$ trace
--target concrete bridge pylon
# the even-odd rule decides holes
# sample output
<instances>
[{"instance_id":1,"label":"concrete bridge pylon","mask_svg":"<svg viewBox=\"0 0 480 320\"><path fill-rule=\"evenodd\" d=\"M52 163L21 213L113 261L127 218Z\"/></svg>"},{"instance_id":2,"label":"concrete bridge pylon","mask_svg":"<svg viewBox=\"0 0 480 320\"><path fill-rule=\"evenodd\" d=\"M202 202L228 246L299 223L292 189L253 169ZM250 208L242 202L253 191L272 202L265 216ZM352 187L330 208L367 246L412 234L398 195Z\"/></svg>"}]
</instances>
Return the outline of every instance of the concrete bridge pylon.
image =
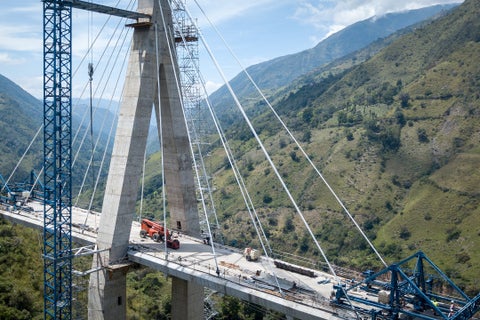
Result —
<instances>
[{"instance_id":1,"label":"concrete bridge pylon","mask_svg":"<svg viewBox=\"0 0 480 320\"><path fill-rule=\"evenodd\" d=\"M97 237L97 248L104 251L93 257L92 269L99 269L90 276L88 300L88 319L126 319L126 275L129 265L123 261L127 255L132 222L134 218L137 194L142 168L152 110L156 112L157 127L162 129L165 182L171 221L173 227L193 236L199 236L200 230L189 141L178 84L179 70L175 56L172 15L168 0L138 0L138 11L152 16L151 23L139 23L135 25L117 127ZM198 320L203 318L203 287L197 284L179 279L173 279L172 300L172 319Z\"/></svg>"}]
</instances>

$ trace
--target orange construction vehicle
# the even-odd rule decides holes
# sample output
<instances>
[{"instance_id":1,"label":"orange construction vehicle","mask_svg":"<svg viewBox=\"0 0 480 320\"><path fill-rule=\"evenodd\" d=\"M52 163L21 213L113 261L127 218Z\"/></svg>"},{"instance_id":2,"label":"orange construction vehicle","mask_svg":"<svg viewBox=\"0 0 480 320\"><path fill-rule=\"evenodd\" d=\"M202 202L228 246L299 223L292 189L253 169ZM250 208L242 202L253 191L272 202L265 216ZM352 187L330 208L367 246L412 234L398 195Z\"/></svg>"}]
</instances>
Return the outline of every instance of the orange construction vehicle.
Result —
<instances>
[{"instance_id":1,"label":"orange construction vehicle","mask_svg":"<svg viewBox=\"0 0 480 320\"><path fill-rule=\"evenodd\" d=\"M140 235L143 239L148 236L152 239L157 242L162 241L166 241L168 247L174 249L179 249L180 245L179 241L176 237L172 237L172 235L167 228L165 233L164 230L165 230L164 226L159 223L146 219L142 219L141 226Z\"/></svg>"}]
</instances>

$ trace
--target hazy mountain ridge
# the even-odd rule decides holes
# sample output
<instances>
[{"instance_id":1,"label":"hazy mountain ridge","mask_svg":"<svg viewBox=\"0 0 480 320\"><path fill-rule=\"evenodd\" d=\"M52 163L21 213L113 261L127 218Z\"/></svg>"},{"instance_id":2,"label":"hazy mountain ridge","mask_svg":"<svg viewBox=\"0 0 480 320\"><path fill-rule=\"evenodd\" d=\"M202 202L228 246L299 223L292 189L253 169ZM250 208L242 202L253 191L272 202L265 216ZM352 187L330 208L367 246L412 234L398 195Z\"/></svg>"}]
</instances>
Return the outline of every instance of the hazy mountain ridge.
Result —
<instances>
[{"instance_id":1,"label":"hazy mountain ridge","mask_svg":"<svg viewBox=\"0 0 480 320\"><path fill-rule=\"evenodd\" d=\"M286 85L294 79L319 67L364 47L380 38L384 38L394 32L416 23L433 17L454 7L456 5L438 5L431 7L397 13L392 13L358 22L332 35L312 48L293 54L283 56L248 67L247 71L262 90L269 91ZM244 73L240 73L229 82L233 89L239 97L245 98L251 95L255 90ZM209 97L214 105L223 105L229 102L229 91L223 86Z\"/></svg>"},{"instance_id":2,"label":"hazy mountain ridge","mask_svg":"<svg viewBox=\"0 0 480 320\"><path fill-rule=\"evenodd\" d=\"M9 177L25 152L25 156L10 182L29 182L31 169L39 173L43 165L43 112L43 103L31 95L19 86L4 76L0 75L0 109L2 113L0 120L0 138L3 143L0 146L0 173L5 179ZM75 182L74 188L79 189L91 155L92 145L89 128L90 122L89 111L89 104L85 101L74 101L72 108L72 160L75 164L72 169L72 176ZM116 120L111 110L100 107L93 112L94 142L100 137L99 145L95 151L94 164L98 167L105 147L112 122ZM108 102L102 101L93 101L103 107ZM109 148L113 147L114 127ZM83 141L82 150L77 150ZM36 140L32 141L38 131ZM30 143L31 149L26 152ZM106 175L106 167L103 171ZM81 126L81 130L77 129Z\"/></svg>"},{"instance_id":3,"label":"hazy mountain ridge","mask_svg":"<svg viewBox=\"0 0 480 320\"><path fill-rule=\"evenodd\" d=\"M1 157L0 158L0 173L7 179L13 169L37 131L43 123L43 111L41 102L36 99L10 80L0 75L0 108L2 115L0 118L0 141L2 141L0 148ZM28 177L31 169L20 168L19 176L22 180ZM33 148L33 154L37 154L42 151L41 138L40 136L38 142ZM25 162L32 166L35 162L36 155L30 154L26 157Z\"/></svg>"}]
</instances>

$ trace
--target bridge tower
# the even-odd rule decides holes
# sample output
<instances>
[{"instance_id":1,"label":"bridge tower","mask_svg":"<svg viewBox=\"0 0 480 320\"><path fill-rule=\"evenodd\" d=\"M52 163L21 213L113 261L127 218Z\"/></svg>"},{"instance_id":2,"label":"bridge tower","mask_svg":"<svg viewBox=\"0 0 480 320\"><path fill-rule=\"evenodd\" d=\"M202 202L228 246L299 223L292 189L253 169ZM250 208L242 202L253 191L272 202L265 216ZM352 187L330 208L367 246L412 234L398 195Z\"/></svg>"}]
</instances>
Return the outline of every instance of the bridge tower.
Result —
<instances>
[{"instance_id":1,"label":"bridge tower","mask_svg":"<svg viewBox=\"0 0 480 320\"><path fill-rule=\"evenodd\" d=\"M175 228L190 235L199 236L200 230L188 135L179 92L179 70L176 58L172 17L169 0L138 0L138 12L151 15L151 21L139 21L132 25L134 32L120 109L116 134L104 199L97 239L97 250L105 250L94 257L93 268L100 270L91 274L89 288L88 319L126 319L126 276L128 265L125 260L129 243L130 233L135 211L135 205L152 110L155 110L157 125L163 138L164 170L166 189L171 220ZM203 315L203 286L179 279L172 278L172 319L201 319Z\"/></svg>"}]
</instances>

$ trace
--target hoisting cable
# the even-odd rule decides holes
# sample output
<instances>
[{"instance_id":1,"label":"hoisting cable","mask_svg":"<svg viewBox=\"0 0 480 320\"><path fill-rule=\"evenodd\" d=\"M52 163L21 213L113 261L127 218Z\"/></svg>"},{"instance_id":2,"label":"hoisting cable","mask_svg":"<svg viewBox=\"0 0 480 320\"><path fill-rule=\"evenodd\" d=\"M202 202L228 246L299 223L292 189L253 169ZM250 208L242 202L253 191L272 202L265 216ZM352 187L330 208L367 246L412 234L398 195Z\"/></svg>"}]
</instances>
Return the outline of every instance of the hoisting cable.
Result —
<instances>
[{"instance_id":1,"label":"hoisting cable","mask_svg":"<svg viewBox=\"0 0 480 320\"><path fill-rule=\"evenodd\" d=\"M107 25L109 21L112 16L109 15L100 29L92 43L82 58L79 64L73 73L71 77L75 77L78 71L83 64L83 63L87 58L89 56L90 52L101 34ZM79 133L82 127L86 117L87 113L87 108L77 129L72 142L72 146L76 141ZM88 86L88 82L86 82L80 95L80 96L77 100L77 105L83 96ZM122 20L120 20L116 27L114 34L117 30ZM73 166L76 159L79 153L77 153L71 166ZM129 7L132 7L132 0L130 1ZM99 62L102 60L103 54L99 61ZM120 0L117 3L117 7L120 2ZM80 150L81 146L79 149Z\"/></svg>"},{"instance_id":2,"label":"hoisting cable","mask_svg":"<svg viewBox=\"0 0 480 320\"><path fill-rule=\"evenodd\" d=\"M88 211L90 211L92 207L94 196L95 196L104 163L105 155L106 151L107 152L110 141L111 140L107 140L107 145L104 150L104 154L101 162L100 167L97 173L89 203L88 207ZM104 114L100 132L103 132L103 128L105 127L107 116L110 111L112 107L112 102L114 98L118 85L121 75L119 72L115 85L114 90L111 96L110 101L108 108L104 109ZM77 206L81 194L85 183L87 174L90 167L92 163L92 158L90 158L79 192L76 201L75 206ZM113 127L115 123L115 120L112 120L110 127L110 131L108 137L110 139L112 134ZM99 134L95 143L94 151L96 150L100 143L101 134L100 136ZM118 49L115 64L120 55L120 51ZM121 71L124 68L126 59L124 58ZM113 77L112 76L113 67L110 71L109 79ZM117 113L116 110L114 113L116 118ZM122 46L125 41L126 37L125 36ZM102 92L102 98L104 93ZM87 220L87 216L85 220Z\"/></svg>"},{"instance_id":3,"label":"hoisting cable","mask_svg":"<svg viewBox=\"0 0 480 320\"><path fill-rule=\"evenodd\" d=\"M6 185L8 183L15 173L21 163L30 149L36 139L43 128L43 124L42 124L37 131L35 135L30 142L29 146L28 146L18 162L10 175L6 181ZM89 48L87 52L82 59L82 61L77 68L72 76L75 76L75 74L82 63L91 51L93 45L96 41L101 33L101 32L105 27L110 18L110 15L102 27L100 31L95 39L92 44ZM79 131L82 126L81 123L72 142L72 146L74 144ZM82 96L85 91L88 84L89 83L87 83L84 88L81 95ZM3 185L1 191L3 192L5 185ZM43 166L40 171L41 172L43 172ZM83 117L82 119L82 123L83 123L84 119ZM72 167L73 165L75 163L72 163ZM40 173L38 176L42 175ZM38 179L35 180L38 181ZM85 116L86 112L84 115Z\"/></svg>"},{"instance_id":4,"label":"hoisting cable","mask_svg":"<svg viewBox=\"0 0 480 320\"><path fill-rule=\"evenodd\" d=\"M114 31L108 41L98 61L98 65L102 61L106 53L109 46L116 34L118 30L122 30L120 34L117 38L117 43L113 46L117 48L119 39L120 39L125 31L125 28L120 28L124 19L120 19L116 26ZM80 143L80 145L76 153L72 162L72 166L74 166L77 160L87 135L89 131L84 131L84 133ZM106 73L107 68L111 61L113 55L109 55L107 65L104 69L98 83L102 83ZM99 87L98 86L93 94L95 96ZM92 112L94 117L97 109L97 108ZM77 133L80 131L81 127L79 126ZM76 133L76 135L74 139L78 138ZM90 47L89 52L92 50ZM86 112L84 115L88 114ZM82 119L83 124L84 119ZM86 85L85 88L86 91Z\"/></svg>"},{"instance_id":5,"label":"hoisting cable","mask_svg":"<svg viewBox=\"0 0 480 320\"><path fill-rule=\"evenodd\" d=\"M112 16L108 14L107 18L97 34L97 36L93 40L91 45L88 49L84 56L82 58L77 67L72 74L72 77L76 77L75 76L79 70L85 60L89 55L92 48L107 25ZM116 6L118 6L121 0L118 0Z\"/></svg>"},{"instance_id":6,"label":"hoisting cable","mask_svg":"<svg viewBox=\"0 0 480 320\"><path fill-rule=\"evenodd\" d=\"M89 204L88 209L90 211L92 207L94 199L104 165L108 150L110 145L114 141L111 138L114 132L114 128L116 123L117 123L116 119L118 114L118 107L115 113L114 111L114 118L111 123L109 133L107 139L107 145L105 146L102 158L97 175L93 191L91 195ZM119 72L111 96L109 105L108 110L110 110L116 93L119 85L121 76L121 72ZM127 55L125 55L121 66L120 70L124 70L127 59ZM116 59L115 60L115 66L120 54L120 50L118 50ZM121 47L123 47L126 39L126 34L122 43ZM123 88L120 96L123 96ZM95 214L95 227L96 225L96 216ZM102 127L103 129L103 122ZM86 219L85 222L86 225Z\"/></svg>"},{"instance_id":7,"label":"hoisting cable","mask_svg":"<svg viewBox=\"0 0 480 320\"><path fill-rule=\"evenodd\" d=\"M93 163L93 157L94 153L98 146L100 141L101 135L98 135L97 139L94 145L94 148L92 153L81 185L78 194L76 201L75 206L77 205L79 200L85 184L88 171L91 167ZM123 29L114 46L113 51L119 47L120 47L117 52L113 61L113 66L116 65L119 58L121 52L121 48L124 46L128 33L124 34ZM108 69L111 63L114 56L111 54L102 73L99 83L103 83L103 80L106 74L108 79L112 78L113 68ZM114 97L113 94L110 99L110 104L108 109L103 109L104 114L102 124L100 130L102 133L107 117L108 113L111 107L111 103ZM73 165L79 154L86 136L88 132L85 132L76 155L75 159ZM101 92L99 99L101 100L104 96L107 85L106 81ZM105 54L106 48L101 56L101 61ZM120 40L123 35L123 41L119 44ZM96 192L96 187L94 187L93 194ZM124 59L122 68L124 68L125 59ZM118 76L119 78L121 74L119 72ZM107 70L110 72L107 75ZM117 81L116 87L118 84L118 78ZM97 173L100 174L101 170ZM92 125L89 127L92 128Z\"/></svg>"},{"instance_id":8,"label":"hoisting cable","mask_svg":"<svg viewBox=\"0 0 480 320\"><path fill-rule=\"evenodd\" d=\"M161 170L162 178L162 204L163 216L164 238L164 242L165 260L168 260L167 236L168 229L167 228L166 203L165 180L164 153L163 125L162 124L161 97L160 74L159 48L158 39L158 25L156 20L154 24L155 36L155 48L156 60L157 90L157 94L155 106L155 111L157 123L158 128L157 128L159 136L160 144ZM160 2L159 4L160 8L161 6ZM162 17L163 19L163 12Z\"/></svg>"},{"instance_id":9,"label":"hoisting cable","mask_svg":"<svg viewBox=\"0 0 480 320\"><path fill-rule=\"evenodd\" d=\"M316 166L289 129L275 110L261 90L251 76L247 70L242 64L231 48L216 27L211 21L200 6L196 0L194 0L197 5L203 14L229 51L230 53L235 59L240 66L242 70L256 89L280 123L305 157L314 170L324 183L339 204L345 212L349 217L374 252L385 267L389 267L383 259L372 243L368 238L356 221L349 211Z\"/></svg>"},{"instance_id":10,"label":"hoisting cable","mask_svg":"<svg viewBox=\"0 0 480 320\"><path fill-rule=\"evenodd\" d=\"M185 123L187 123L182 96L182 92L180 86L180 80L179 76L175 67L174 54L172 47L174 40L169 38L169 33L165 31L165 35L171 61L173 71L177 88L177 91L180 97L181 109ZM220 271L217 258L216 252L209 221L204 199L203 192L202 188L200 188L200 194L202 199L202 203L206 221L208 233L211 239L210 243L215 264L217 276L220 276ZM191 144L189 144L194 166L198 185L201 185L200 182L193 148ZM159 0L159 4L162 20L164 31L168 30L166 25L165 18L162 6ZM187 132L188 140L191 141L190 133L188 129ZM171 6L169 10L172 10Z\"/></svg>"},{"instance_id":11,"label":"hoisting cable","mask_svg":"<svg viewBox=\"0 0 480 320\"><path fill-rule=\"evenodd\" d=\"M92 174L92 186L94 183L95 178L94 167L94 150L93 127L93 89L92 91L93 79L94 70L93 61L93 45L90 44L91 31L93 23L93 12L89 11L88 34L88 47L91 48L90 53L90 61L88 64L89 89L89 100L90 122L90 136L91 144Z\"/></svg>"},{"instance_id":12,"label":"hoisting cable","mask_svg":"<svg viewBox=\"0 0 480 320\"><path fill-rule=\"evenodd\" d=\"M92 88L94 69L93 64L91 61L88 65L89 87L90 95L89 99L90 105L89 104L90 118L90 129L91 151L91 159L92 165L91 169L92 177L92 186L93 186L95 179L94 158L94 147L93 126L93 93Z\"/></svg>"}]
</instances>

